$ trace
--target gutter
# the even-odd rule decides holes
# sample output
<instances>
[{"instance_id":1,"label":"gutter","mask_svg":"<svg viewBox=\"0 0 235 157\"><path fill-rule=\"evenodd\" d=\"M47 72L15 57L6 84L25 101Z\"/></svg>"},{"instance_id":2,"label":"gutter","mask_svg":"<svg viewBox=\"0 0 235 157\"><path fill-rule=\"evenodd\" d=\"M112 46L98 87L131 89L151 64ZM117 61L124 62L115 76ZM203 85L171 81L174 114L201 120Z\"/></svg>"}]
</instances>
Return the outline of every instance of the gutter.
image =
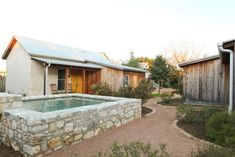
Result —
<instances>
[{"instance_id":1,"label":"gutter","mask_svg":"<svg viewBox=\"0 0 235 157\"><path fill-rule=\"evenodd\" d=\"M44 80L44 95L47 95L48 87L48 68L50 67L51 63L46 63L49 64L45 66Z\"/></svg>"},{"instance_id":2,"label":"gutter","mask_svg":"<svg viewBox=\"0 0 235 157\"><path fill-rule=\"evenodd\" d=\"M234 57L233 51L229 49L225 49L223 48L223 44L218 44L218 49L220 53L228 53L230 56L230 66L229 70L230 70L229 87L229 103L228 112L231 113L233 109L233 76L234 62L233 57L234 59L233 55Z\"/></svg>"}]
</instances>

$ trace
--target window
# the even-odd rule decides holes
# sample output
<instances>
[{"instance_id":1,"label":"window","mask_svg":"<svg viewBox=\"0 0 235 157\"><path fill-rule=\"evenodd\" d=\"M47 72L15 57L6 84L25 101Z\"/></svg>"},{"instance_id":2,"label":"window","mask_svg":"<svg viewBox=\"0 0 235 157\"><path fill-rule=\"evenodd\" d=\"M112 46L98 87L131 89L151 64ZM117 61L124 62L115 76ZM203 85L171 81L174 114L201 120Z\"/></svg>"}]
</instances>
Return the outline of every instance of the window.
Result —
<instances>
[{"instance_id":1,"label":"window","mask_svg":"<svg viewBox=\"0 0 235 157\"><path fill-rule=\"evenodd\" d=\"M129 84L129 75L125 75L124 78L124 85L126 88Z\"/></svg>"},{"instance_id":2,"label":"window","mask_svg":"<svg viewBox=\"0 0 235 157\"><path fill-rule=\"evenodd\" d=\"M58 90L64 90L65 88L65 70L58 70Z\"/></svg>"}]
</instances>

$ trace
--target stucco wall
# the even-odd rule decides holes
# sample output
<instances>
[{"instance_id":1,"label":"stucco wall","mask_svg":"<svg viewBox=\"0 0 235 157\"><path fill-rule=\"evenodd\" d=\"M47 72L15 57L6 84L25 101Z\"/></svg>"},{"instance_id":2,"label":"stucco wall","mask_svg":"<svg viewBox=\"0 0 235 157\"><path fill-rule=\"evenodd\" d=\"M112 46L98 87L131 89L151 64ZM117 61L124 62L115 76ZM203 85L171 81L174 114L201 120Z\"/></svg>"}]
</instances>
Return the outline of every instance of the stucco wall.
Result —
<instances>
[{"instance_id":1,"label":"stucco wall","mask_svg":"<svg viewBox=\"0 0 235 157\"><path fill-rule=\"evenodd\" d=\"M13 48L7 59L6 69L7 67L6 76L6 92L17 94L24 94L29 95L30 91L30 64L31 60L30 57L18 43L16 43Z\"/></svg>"},{"instance_id":2,"label":"stucco wall","mask_svg":"<svg viewBox=\"0 0 235 157\"><path fill-rule=\"evenodd\" d=\"M44 71L43 64L34 60L31 60L31 82L32 80L31 86L31 90L29 94L30 95L43 95L44 79Z\"/></svg>"},{"instance_id":3,"label":"stucco wall","mask_svg":"<svg viewBox=\"0 0 235 157\"><path fill-rule=\"evenodd\" d=\"M48 70L48 89L47 87L48 91L47 93L49 94L53 94L51 92L51 90L50 84L56 84L57 88L58 86L58 68L52 66L52 68L51 66Z\"/></svg>"},{"instance_id":4,"label":"stucco wall","mask_svg":"<svg viewBox=\"0 0 235 157\"><path fill-rule=\"evenodd\" d=\"M31 86L31 91L29 95L43 95L44 87L44 70L43 63L33 60L31 60L31 81L36 83L32 83ZM58 78L58 69L56 67L50 66L48 70L48 83L47 92L48 94L52 94L51 91L50 84L56 84L57 86Z\"/></svg>"}]
</instances>

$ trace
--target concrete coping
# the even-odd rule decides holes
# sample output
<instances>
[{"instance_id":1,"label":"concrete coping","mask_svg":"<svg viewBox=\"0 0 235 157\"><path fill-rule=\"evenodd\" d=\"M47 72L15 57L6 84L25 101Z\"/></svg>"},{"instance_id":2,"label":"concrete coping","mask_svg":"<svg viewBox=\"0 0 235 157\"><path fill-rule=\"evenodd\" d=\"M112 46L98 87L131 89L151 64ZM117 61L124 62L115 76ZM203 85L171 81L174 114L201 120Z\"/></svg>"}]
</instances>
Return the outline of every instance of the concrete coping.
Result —
<instances>
[{"instance_id":1,"label":"concrete coping","mask_svg":"<svg viewBox=\"0 0 235 157\"><path fill-rule=\"evenodd\" d=\"M10 102L18 101L22 101L22 95L15 94L1 93L0 94L0 104Z\"/></svg>"},{"instance_id":2,"label":"concrete coping","mask_svg":"<svg viewBox=\"0 0 235 157\"><path fill-rule=\"evenodd\" d=\"M64 98L69 97L90 98L94 99L111 100L111 101L106 102L95 105L84 106L59 110L48 112L40 112L24 108L23 107L19 108L5 109L4 112L5 115L18 117L22 118L27 121L28 124L32 124L37 123L40 121L49 119L53 118L64 117L68 117L72 116L72 115L83 111L92 110L97 110L117 105L122 105L126 103L138 103L142 104L140 99L134 99L117 97L101 96L96 95L80 94L59 94L57 95L36 96L23 97L23 101L41 100L43 99Z\"/></svg>"}]
</instances>

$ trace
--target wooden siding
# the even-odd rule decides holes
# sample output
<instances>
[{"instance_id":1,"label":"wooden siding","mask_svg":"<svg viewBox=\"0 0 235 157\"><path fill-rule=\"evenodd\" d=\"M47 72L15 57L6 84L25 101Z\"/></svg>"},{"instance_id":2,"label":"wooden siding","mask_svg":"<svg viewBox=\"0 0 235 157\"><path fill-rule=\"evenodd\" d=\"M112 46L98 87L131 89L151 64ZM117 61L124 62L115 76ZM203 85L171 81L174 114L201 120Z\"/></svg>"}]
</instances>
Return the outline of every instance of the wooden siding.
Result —
<instances>
[{"instance_id":1,"label":"wooden siding","mask_svg":"<svg viewBox=\"0 0 235 157\"><path fill-rule=\"evenodd\" d=\"M136 87L140 82L142 80L145 78L145 73L135 72L129 72L115 69L111 68L104 67L101 71L101 82L105 82L109 84L111 86L113 90L117 90L121 87L123 87L124 83L124 76L127 75L129 76L129 83L132 87Z\"/></svg>"},{"instance_id":2,"label":"wooden siding","mask_svg":"<svg viewBox=\"0 0 235 157\"><path fill-rule=\"evenodd\" d=\"M145 78L145 74L144 73L134 72L124 72L124 75L128 75L129 77L129 84L133 87L137 87L140 82Z\"/></svg>"},{"instance_id":3,"label":"wooden siding","mask_svg":"<svg viewBox=\"0 0 235 157\"><path fill-rule=\"evenodd\" d=\"M216 104L225 104L224 97L225 93L223 92L226 90L224 84L225 72L226 66L220 63L220 59L215 59L213 60L207 61L189 65L183 67L183 90L186 101L187 102L205 103Z\"/></svg>"},{"instance_id":4,"label":"wooden siding","mask_svg":"<svg viewBox=\"0 0 235 157\"><path fill-rule=\"evenodd\" d=\"M85 77L86 83L85 87L86 85L86 89L85 93L90 94L94 93L91 88L92 86L92 85L100 83L100 71L98 70L89 70L91 71L86 71L86 75Z\"/></svg>"},{"instance_id":5,"label":"wooden siding","mask_svg":"<svg viewBox=\"0 0 235 157\"><path fill-rule=\"evenodd\" d=\"M105 67L103 69L102 67L101 74L101 82L105 82L111 86L113 90L117 90L121 87L123 86L124 72L121 70Z\"/></svg>"}]
</instances>

